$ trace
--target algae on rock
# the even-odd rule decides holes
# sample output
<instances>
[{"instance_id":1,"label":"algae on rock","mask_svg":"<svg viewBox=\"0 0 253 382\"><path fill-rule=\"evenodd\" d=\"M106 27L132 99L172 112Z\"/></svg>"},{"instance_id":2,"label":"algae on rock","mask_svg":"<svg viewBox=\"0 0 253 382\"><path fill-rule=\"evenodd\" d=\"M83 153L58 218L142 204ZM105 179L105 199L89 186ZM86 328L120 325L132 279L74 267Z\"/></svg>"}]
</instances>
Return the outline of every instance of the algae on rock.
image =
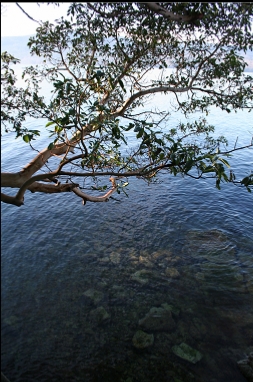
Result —
<instances>
[{"instance_id":1,"label":"algae on rock","mask_svg":"<svg viewBox=\"0 0 253 382\"><path fill-rule=\"evenodd\" d=\"M138 330L133 337L132 342L134 347L138 349L143 349L153 345L154 341L154 335L152 334L145 333L144 331L140 330Z\"/></svg>"},{"instance_id":2,"label":"algae on rock","mask_svg":"<svg viewBox=\"0 0 253 382\"><path fill-rule=\"evenodd\" d=\"M180 345L176 345L172 347L172 349L173 353L179 357L188 361L194 364L201 360L203 356L199 351L194 349L185 343L181 343Z\"/></svg>"}]
</instances>

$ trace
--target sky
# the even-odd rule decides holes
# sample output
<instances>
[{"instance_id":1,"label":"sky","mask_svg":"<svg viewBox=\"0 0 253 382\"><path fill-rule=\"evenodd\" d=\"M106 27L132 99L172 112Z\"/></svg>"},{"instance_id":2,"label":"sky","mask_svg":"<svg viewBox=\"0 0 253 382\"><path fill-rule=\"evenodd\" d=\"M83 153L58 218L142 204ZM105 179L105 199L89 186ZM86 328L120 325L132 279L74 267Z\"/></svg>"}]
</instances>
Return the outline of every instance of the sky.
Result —
<instances>
[{"instance_id":1,"label":"sky","mask_svg":"<svg viewBox=\"0 0 253 382\"><path fill-rule=\"evenodd\" d=\"M31 35L36 33L37 23L29 19L18 7L15 3L7 3L1 2L1 36L24 36ZM37 3L23 3L19 3L25 11L32 17L37 20L47 21L51 21L51 22L60 17L66 15L69 3L61 3L59 7L52 5L41 4L38 7Z\"/></svg>"}]
</instances>

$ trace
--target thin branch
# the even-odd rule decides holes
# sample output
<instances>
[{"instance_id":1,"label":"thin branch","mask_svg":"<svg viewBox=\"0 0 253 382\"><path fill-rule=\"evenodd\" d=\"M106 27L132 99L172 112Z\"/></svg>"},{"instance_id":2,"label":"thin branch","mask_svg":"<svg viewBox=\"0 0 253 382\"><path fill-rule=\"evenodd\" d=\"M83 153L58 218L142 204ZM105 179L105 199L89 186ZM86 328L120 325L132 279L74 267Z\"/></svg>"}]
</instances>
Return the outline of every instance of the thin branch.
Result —
<instances>
[{"instance_id":1,"label":"thin branch","mask_svg":"<svg viewBox=\"0 0 253 382\"><path fill-rule=\"evenodd\" d=\"M79 188L73 188L73 190L72 190L75 194L83 199L83 203L85 206L86 202L86 201L95 202L105 202L109 201L110 196L117 190L116 179L112 177L111 176L109 180L112 182L112 189L108 191L105 195L96 197L97 196L91 196L87 194L82 192Z\"/></svg>"},{"instance_id":2,"label":"thin branch","mask_svg":"<svg viewBox=\"0 0 253 382\"><path fill-rule=\"evenodd\" d=\"M167 86L159 86L161 87L156 87L144 90L142 90L134 94L125 101L121 108L112 113L111 116L114 117L122 116L125 110L137 99L149 94L153 94L159 92L168 92L179 93L186 92L191 89L190 88L189 86L180 88L171 87Z\"/></svg>"},{"instance_id":3,"label":"thin branch","mask_svg":"<svg viewBox=\"0 0 253 382\"><path fill-rule=\"evenodd\" d=\"M36 20L29 15L19 4L20 3L15 3L26 16L31 20L39 24L40 24L38 20Z\"/></svg>"},{"instance_id":4,"label":"thin branch","mask_svg":"<svg viewBox=\"0 0 253 382\"><path fill-rule=\"evenodd\" d=\"M97 48L95 44L93 47L93 48L89 61L87 66L86 73L86 80L88 80L88 76L90 75L90 69L95 55Z\"/></svg>"},{"instance_id":5,"label":"thin branch","mask_svg":"<svg viewBox=\"0 0 253 382\"><path fill-rule=\"evenodd\" d=\"M157 171L174 166L174 164L168 163L164 164L162 164L155 166L153 164L149 164L139 169L134 171L118 172L113 171L99 172L93 171L95 172L76 172L60 171L57 176L66 175L76 177L92 177L105 176L128 177L134 177L138 176L140 177L144 177L155 171ZM149 167L153 167L149 169L145 169ZM180 163L185 165L185 162Z\"/></svg>"},{"instance_id":6,"label":"thin branch","mask_svg":"<svg viewBox=\"0 0 253 382\"><path fill-rule=\"evenodd\" d=\"M107 18L114 18L118 17L121 13L121 11L117 11L117 10L110 13L107 13L103 12L95 7L92 3L88 2L87 1L87 6L91 9L97 13L101 16Z\"/></svg>"},{"instance_id":7,"label":"thin branch","mask_svg":"<svg viewBox=\"0 0 253 382\"><path fill-rule=\"evenodd\" d=\"M172 21L185 22L190 22L199 19L200 19L204 16L200 13L196 13L195 15L181 15L173 13L162 7L157 3L153 2L139 2L139 4L143 5L150 10L155 13L159 14L168 19Z\"/></svg>"},{"instance_id":8,"label":"thin branch","mask_svg":"<svg viewBox=\"0 0 253 382\"><path fill-rule=\"evenodd\" d=\"M200 72L201 69L206 62L217 52L221 45L222 41L221 39L219 43L217 46L214 50L215 51L211 52L209 56L205 57L200 63L198 68L195 74L192 78L190 82L189 86L192 86L193 83L197 77Z\"/></svg>"},{"instance_id":9,"label":"thin branch","mask_svg":"<svg viewBox=\"0 0 253 382\"><path fill-rule=\"evenodd\" d=\"M244 149L248 148L253 147L253 143L250 144L242 147L237 148L235 147L232 149L228 151L223 152L219 152L219 154L224 155L228 154L235 151Z\"/></svg>"}]
</instances>

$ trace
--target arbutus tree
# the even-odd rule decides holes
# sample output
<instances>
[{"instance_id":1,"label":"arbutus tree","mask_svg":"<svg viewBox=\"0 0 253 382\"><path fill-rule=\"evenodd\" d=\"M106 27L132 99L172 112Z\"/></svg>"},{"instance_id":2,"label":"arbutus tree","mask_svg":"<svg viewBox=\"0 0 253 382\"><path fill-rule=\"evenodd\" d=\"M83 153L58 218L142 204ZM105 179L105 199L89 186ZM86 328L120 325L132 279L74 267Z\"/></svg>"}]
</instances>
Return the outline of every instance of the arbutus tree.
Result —
<instances>
[{"instance_id":1,"label":"arbutus tree","mask_svg":"<svg viewBox=\"0 0 253 382\"><path fill-rule=\"evenodd\" d=\"M237 181L226 160L234 151L253 148L252 140L247 146L227 149L225 137L212 138L213 128L205 118L213 105L229 113L241 109L251 110L253 97L253 77L244 72L246 64L240 52L252 50L253 44L252 27L253 3L96 3L71 3L67 16L54 23L40 22L36 35L30 39L28 44L31 54L43 58L43 65L25 67L22 77L25 85L19 88L13 67L19 60L6 52L2 53L2 107L1 114L2 128L7 132L15 132L17 138L22 138L33 149L33 139L39 139L40 130L27 128L27 120L43 118L50 135L47 147L42 150L19 172L3 172L1 183L4 188L1 198L3 202L19 206L24 204L25 191L50 193L71 192L82 198L84 204L88 201L98 202L107 201L115 191L124 190L132 176L151 182L161 173L188 176L198 179L209 177L214 178L216 187L220 188L220 182L232 182L251 191L253 183L253 175L249 174ZM203 116L195 121L169 126L170 113L176 110L181 111L187 119L198 111ZM169 96L166 111L147 106L147 100L154 99L159 93ZM46 80L52 85L51 99L47 99L41 90L41 83ZM130 133L135 134L135 144L128 147L127 137ZM15 197L8 194L9 188L18 189ZM92 195L94 190L103 192L101 196ZM87 193L84 179L92 191ZM155 69L160 73L157 77L153 75ZM167 67L174 67L168 72Z\"/></svg>"}]
</instances>

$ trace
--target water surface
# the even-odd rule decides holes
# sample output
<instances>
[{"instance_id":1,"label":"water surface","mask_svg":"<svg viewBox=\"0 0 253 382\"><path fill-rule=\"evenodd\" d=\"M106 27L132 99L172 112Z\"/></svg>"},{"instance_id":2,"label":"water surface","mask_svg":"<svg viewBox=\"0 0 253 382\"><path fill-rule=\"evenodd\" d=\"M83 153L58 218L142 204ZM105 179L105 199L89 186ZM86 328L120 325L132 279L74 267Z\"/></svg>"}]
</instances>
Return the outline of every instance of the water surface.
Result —
<instances>
[{"instance_id":1,"label":"water surface","mask_svg":"<svg viewBox=\"0 0 253 382\"><path fill-rule=\"evenodd\" d=\"M24 206L20 208L2 204L2 370L11 381L20 382L68 381L139 382L163 381L240 382L246 381L238 369L237 362L253 350L253 257L252 194L233 185L224 185L219 192L209 180L196 180L163 175L160 183L150 185L138 180L131 180L127 198L121 193L107 203L81 205L81 200L72 194L54 195L26 194ZM239 134L241 144L248 142L252 125L252 116L244 111L232 116L213 109L209 121L216 124L219 131L228 133L232 143ZM17 170L33 157L34 152L23 156L23 146L14 139L11 145L3 136L2 151L3 170ZM165 307L170 310L174 325L173 329L163 330L157 326L152 329L142 328L140 322L153 307ZM196 365L173 354L173 346L185 343L200 352L203 357ZM142 350L136 349L132 341L134 334L141 329L155 336L153 345ZM235 170L253 170L252 149L239 154L232 164Z\"/></svg>"}]
</instances>

